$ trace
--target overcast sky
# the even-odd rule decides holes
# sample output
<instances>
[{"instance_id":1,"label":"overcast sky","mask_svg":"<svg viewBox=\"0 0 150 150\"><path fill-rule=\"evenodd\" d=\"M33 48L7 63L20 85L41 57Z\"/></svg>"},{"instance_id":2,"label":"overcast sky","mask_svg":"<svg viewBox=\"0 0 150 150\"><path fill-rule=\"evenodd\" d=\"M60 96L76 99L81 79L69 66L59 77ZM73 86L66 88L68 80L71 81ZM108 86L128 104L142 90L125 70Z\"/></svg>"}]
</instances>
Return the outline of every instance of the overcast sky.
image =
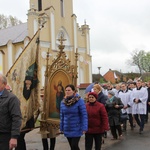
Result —
<instances>
[{"instance_id":1,"label":"overcast sky","mask_svg":"<svg viewBox=\"0 0 150 150\"><path fill-rule=\"evenodd\" d=\"M131 67L127 65L126 61L131 57L131 52L136 49L141 50L150 51L150 0L90 0L74 0L74 12L77 16L77 21L79 25L83 25L85 19L90 28L90 38L91 50L93 69L93 73L98 73L97 67L101 67L101 74L105 74L109 69L125 72L137 71L136 67ZM8 15L12 15L25 22L28 20L26 15L29 8L29 0L0 0L0 14Z\"/></svg>"}]
</instances>

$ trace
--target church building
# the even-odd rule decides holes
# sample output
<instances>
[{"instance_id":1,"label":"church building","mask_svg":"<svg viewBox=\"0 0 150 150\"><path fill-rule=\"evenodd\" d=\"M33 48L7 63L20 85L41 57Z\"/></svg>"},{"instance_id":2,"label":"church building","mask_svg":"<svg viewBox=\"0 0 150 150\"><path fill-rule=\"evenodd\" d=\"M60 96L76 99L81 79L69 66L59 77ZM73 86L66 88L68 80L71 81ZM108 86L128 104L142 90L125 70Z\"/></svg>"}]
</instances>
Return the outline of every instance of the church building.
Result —
<instances>
[{"instance_id":1,"label":"church building","mask_svg":"<svg viewBox=\"0 0 150 150\"><path fill-rule=\"evenodd\" d=\"M40 33L40 45L41 65L41 69L42 79L41 86L44 86L44 74L46 67L46 54L49 49L50 57L49 63L51 64L53 59L57 57L57 54L59 50L58 46L60 43L58 40L62 35L65 40L63 44L65 45L64 51L67 57L71 62L73 66L75 63L75 57L78 52L78 59L77 64L78 68L77 70L78 74L77 85L84 83L92 83L92 60L90 52L90 30L89 26L85 23L80 26L77 22L77 16L73 12L73 0L29 0L30 7L27 13L27 22L19 25L0 30L0 73L6 74L18 57L35 34L39 28L39 26L44 25Z\"/></svg>"}]
</instances>

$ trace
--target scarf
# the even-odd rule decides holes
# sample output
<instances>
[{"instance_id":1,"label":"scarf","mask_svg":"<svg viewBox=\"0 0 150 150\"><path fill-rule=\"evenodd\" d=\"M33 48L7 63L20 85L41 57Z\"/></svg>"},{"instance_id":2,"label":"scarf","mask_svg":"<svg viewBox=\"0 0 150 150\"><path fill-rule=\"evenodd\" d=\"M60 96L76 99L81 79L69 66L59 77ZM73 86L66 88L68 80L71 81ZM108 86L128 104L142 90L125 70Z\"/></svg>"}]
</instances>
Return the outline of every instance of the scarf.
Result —
<instances>
[{"instance_id":1,"label":"scarf","mask_svg":"<svg viewBox=\"0 0 150 150\"><path fill-rule=\"evenodd\" d=\"M114 99L114 95L113 97L109 98L109 101L112 103Z\"/></svg>"},{"instance_id":2,"label":"scarf","mask_svg":"<svg viewBox=\"0 0 150 150\"><path fill-rule=\"evenodd\" d=\"M77 102L80 98L80 96L70 96L72 97L68 97L63 99L63 103L67 106L71 106Z\"/></svg>"}]
</instances>

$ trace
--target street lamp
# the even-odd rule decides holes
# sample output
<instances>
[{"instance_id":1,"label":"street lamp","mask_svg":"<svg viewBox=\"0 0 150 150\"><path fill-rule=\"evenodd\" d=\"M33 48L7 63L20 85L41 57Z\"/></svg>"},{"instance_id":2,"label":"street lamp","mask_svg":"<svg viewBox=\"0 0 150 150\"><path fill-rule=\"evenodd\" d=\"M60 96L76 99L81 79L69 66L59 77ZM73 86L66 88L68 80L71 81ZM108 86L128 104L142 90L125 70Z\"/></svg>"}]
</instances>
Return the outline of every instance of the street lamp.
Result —
<instances>
[{"instance_id":1,"label":"street lamp","mask_svg":"<svg viewBox=\"0 0 150 150\"><path fill-rule=\"evenodd\" d=\"M97 67L99 71L99 75L100 75L100 71L101 67Z\"/></svg>"},{"instance_id":2,"label":"street lamp","mask_svg":"<svg viewBox=\"0 0 150 150\"><path fill-rule=\"evenodd\" d=\"M101 67L97 67L99 71L99 83L100 81L100 71Z\"/></svg>"}]
</instances>

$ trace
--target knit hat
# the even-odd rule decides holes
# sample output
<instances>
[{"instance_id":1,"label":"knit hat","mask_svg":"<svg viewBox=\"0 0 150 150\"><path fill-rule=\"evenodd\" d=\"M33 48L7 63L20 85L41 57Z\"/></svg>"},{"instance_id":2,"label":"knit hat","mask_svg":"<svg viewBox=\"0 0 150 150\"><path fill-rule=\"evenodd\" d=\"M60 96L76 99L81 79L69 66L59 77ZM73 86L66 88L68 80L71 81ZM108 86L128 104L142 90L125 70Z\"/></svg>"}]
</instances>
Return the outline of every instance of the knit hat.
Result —
<instances>
[{"instance_id":1,"label":"knit hat","mask_svg":"<svg viewBox=\"0 0 150 150\"><path fill-rule=\"evenodd\" d=\"M112 95L113 96L116 94L111 90L107 92L109 93L108 94Z\"/></svg>"},{"instance_id":2,"label":"knit hat","mask_svg":"<svg viewBox=\"0 0 150 150\"><path fill-rule=\"evenodd\" d=\"M95 92L90 92L88 95L89 98L89 95L93 95L97 100L98 96Z\"/></svg>"}]
</instances>

